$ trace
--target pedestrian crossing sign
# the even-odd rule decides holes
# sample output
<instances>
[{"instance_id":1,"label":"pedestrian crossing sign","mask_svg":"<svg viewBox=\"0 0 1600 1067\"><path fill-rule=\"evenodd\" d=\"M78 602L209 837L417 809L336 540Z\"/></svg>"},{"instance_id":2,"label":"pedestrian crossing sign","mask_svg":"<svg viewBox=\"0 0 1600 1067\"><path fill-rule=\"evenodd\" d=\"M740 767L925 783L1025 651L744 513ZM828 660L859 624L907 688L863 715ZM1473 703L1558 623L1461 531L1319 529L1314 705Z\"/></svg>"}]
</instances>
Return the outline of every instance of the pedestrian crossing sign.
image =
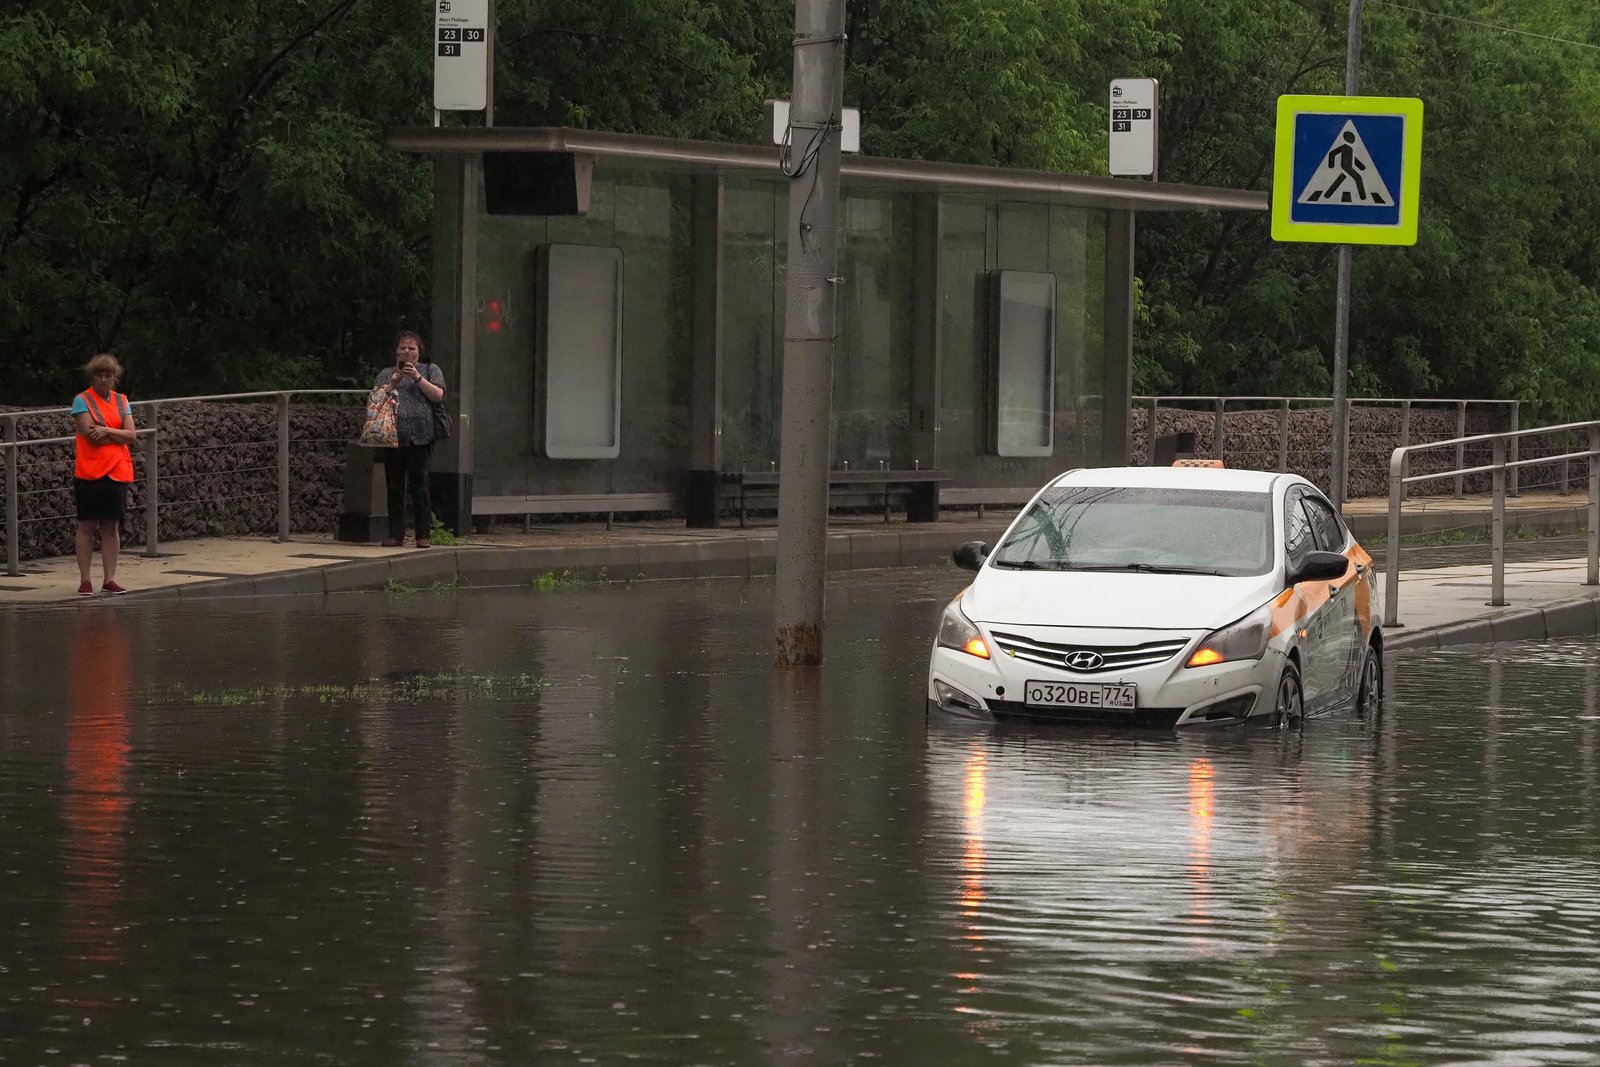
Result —
<instances>
[{"instance_id":1,"label":"pedestrian crossing sign","mask_svg":"<svg viewBox=\"0 0 1600 1067\"><path fill-rule=\"evenodd\" d=\"M1412 245L1417 241L1423 106L1421 99L1411 98L1284 95L1278 98L1275 165L1272 199L1272 238L1279 241L1363 244Z\"/></svg>"}]
</instances>

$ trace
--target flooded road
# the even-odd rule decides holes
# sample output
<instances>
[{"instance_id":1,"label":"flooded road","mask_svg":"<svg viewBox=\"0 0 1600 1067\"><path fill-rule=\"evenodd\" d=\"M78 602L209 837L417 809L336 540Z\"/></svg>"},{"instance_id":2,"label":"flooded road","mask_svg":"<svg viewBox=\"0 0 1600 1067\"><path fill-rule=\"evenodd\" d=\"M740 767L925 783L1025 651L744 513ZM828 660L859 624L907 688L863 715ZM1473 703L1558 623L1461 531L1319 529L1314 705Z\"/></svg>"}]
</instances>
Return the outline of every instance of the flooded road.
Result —
<instances>
[{"instance_id":1,"label":"flooded road","mask_svg":"<svg viewBox=\"0 0 1600 1067\"><path fill-rule=\"evenodd\" d=\"M1293 731L1135 732L977 727L923 717L923 676L934 624L963 574L941 569L840 575L829 586L828 666L817 676L771 670L771 582L722 581L395 594L194 605L94 603L0 616L0 1064L500 1064L1567 1063L1600 1061L1599 654L1591 641L1403 655L1391 664L1389 709L1378 721L1324 717Z\"/></svg>"}]
</instances>

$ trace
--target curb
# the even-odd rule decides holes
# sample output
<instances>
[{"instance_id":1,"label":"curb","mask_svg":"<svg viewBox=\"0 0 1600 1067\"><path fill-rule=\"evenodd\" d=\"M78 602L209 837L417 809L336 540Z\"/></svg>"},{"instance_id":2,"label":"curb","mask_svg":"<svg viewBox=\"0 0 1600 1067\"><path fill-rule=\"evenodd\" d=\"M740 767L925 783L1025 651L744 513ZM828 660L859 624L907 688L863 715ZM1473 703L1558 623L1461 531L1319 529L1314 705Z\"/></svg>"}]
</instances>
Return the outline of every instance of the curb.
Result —
<instances>
[{"instance_id":1,"label":"curb","mask_svg":"<svg viewBox=\"0 0 1600 1067\"><path fill-rule=\"evenodd\" d=\"M1385 637L1387 651L1442 648L1466 644L1495 644L1526 641L1540 641L1600 634L1600 598L1582 597L1553 603L1540 608L1523 609L1459 623L1455 623Z\"/></svg>"},{"instance_id":2,"label":"curb","mask_svg":"<svg viewBox=\"0 0 1600 1067\"><path fill-rule=\"evenodd\" d=\"M427 551L250 576L242 576L143 590L129 595L142 602L158 600L198 601L225 598L301 595L377 590L394 581L423 586L446 581L483 588L528 585L544 575L560 575L587 582L764 577L776 574L776 537L762 536L735 539L664 541L650 543L561 546L435 548ZM931 565L949 561L952 548L963 541L977 539L997 540L1004 528L947 525L929 529L829 532L826 542L828 573Z\"/></svg>"}]
</instances>

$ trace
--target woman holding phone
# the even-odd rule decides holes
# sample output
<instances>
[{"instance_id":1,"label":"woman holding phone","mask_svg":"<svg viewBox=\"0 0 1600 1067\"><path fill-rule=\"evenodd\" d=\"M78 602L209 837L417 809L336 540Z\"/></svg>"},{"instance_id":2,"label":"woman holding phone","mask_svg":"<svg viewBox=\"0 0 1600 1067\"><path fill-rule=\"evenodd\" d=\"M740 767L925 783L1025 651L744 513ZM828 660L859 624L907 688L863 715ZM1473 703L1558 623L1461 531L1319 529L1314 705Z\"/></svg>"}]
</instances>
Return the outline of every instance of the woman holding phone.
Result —
<instances>
[{"instance_id":1,"label":"woman holding phone","mask_svg":"<svg viewBox=\"0 0 1600 1067\"><path fill-rule=\"evenodd\" d=\"M373 386L389 388L397 395L395 419L399 446L385 452L389 534L381 544L390 548L404 544L407 496L410 503L417 548L429 547L432 518L428 484L428 471L435 437L432 405L441 402L445 395L444 376L436 364L423 362L423 341L418 333L403 329L396 337L393 366L379 373Z\"/></svg>"}]
</instances>

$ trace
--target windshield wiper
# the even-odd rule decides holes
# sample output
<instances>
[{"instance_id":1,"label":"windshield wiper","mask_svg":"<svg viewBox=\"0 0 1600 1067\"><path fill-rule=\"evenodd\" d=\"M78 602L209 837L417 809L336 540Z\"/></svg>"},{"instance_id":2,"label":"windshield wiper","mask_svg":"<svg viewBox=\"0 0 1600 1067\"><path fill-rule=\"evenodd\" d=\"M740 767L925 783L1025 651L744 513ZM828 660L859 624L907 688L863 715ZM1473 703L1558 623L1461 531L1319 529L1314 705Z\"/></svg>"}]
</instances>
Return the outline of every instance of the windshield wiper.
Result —
<instances>
[{"instance_id":1,"label":"windshield wiper","mask_svg":"<svg viewBox=\"0 0 1600 1067\"><path fill-rule=\"evenodd\" d=\"M1119 567L1106 569L1116 569L1155 574L1185 574L1219 576L1224 576L1220 570L1193 567L1167 566L1138 562L1123 565Z\"/></svg>"},{"instance_id":2,"label":"windshield wiper","mask_svg":"<svg viewBox=\"0 0 1600 1067\"><path fill-rule=\"evenodd\" d=\"M1142 562L1111 564L1066 563L1058 565L1060 569L1074 571L1123 573L1128 572L1159 574L1183 574L1223 576L1223 572L1212 569L1176 566L1166 566Z\"/></svg>"},{"instance_id":3,"label":"windshield wiper","mask_svg":"<svg viewBox=\"0 0 1600 1067\"><path fill-rule=\"evenodd\" d=\"M1061 561L1045 561L1029 560L1013 561L995 559L991 565L1002 568L1032 570L1102 572L1132 572L1158 574L1224 576L1220 570L1175 566L1165 566L1142 562L1119 564L1092 564Z\"/></svg>"}]
</instances>

